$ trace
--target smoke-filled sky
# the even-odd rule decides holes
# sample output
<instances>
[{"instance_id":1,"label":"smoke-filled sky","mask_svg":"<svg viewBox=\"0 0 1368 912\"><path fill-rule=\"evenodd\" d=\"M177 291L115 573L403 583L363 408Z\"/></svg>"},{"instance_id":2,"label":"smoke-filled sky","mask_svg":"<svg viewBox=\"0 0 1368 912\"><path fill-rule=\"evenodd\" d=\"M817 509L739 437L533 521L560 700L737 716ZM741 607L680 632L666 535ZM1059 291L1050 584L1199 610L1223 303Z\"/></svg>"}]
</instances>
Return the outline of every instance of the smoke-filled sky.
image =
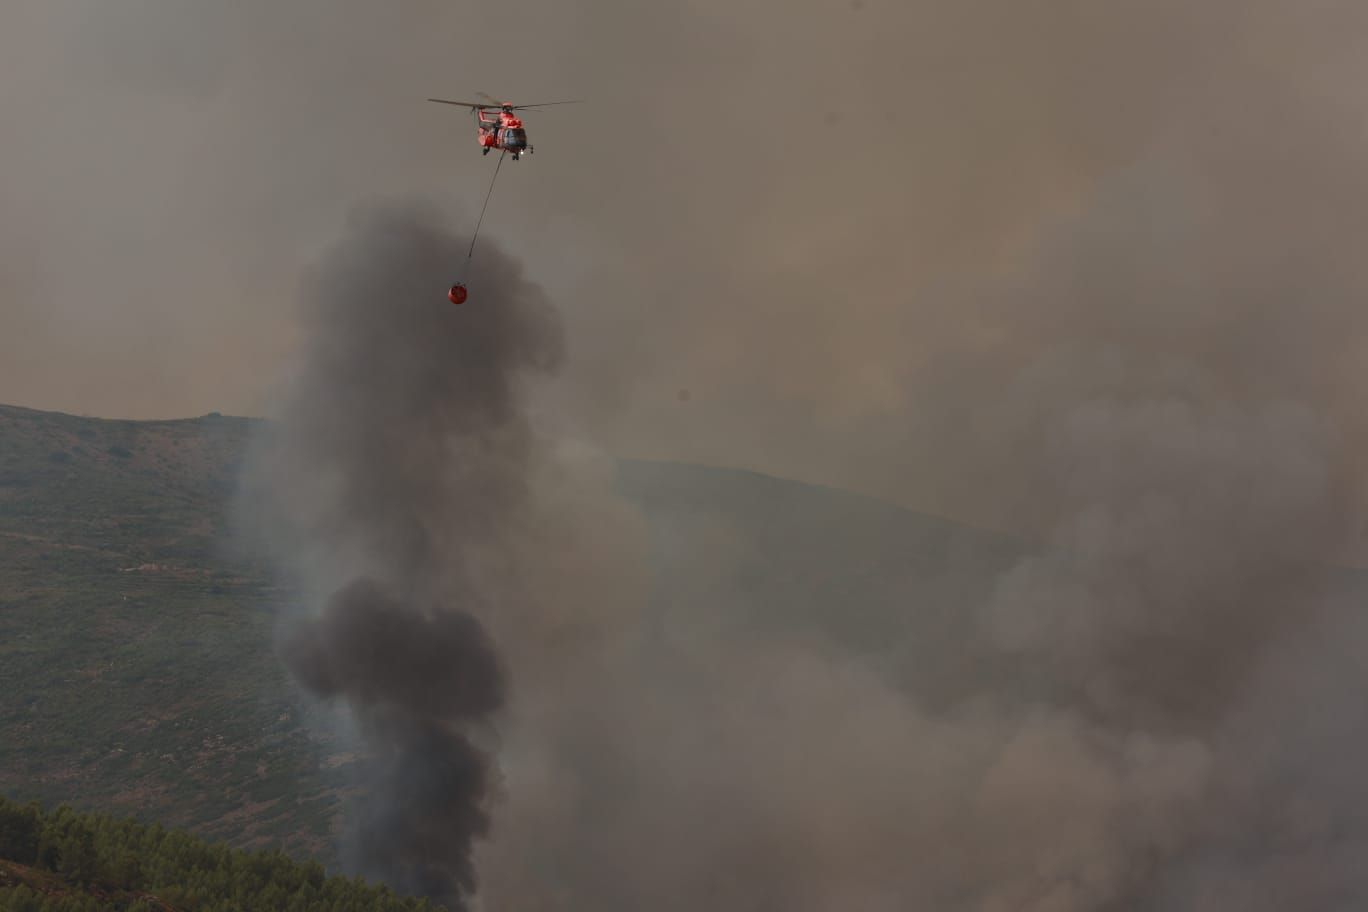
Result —
<instances>
[{"instance_id":1,"label":"smoke-filled sky","mask_svg":"<svg viewBox=\"0 0 1368 912\"><path fill-rule=\"evenodd\" d=\"M1134 0L1032 4L1011 0L498 4L18 0L0 22L0 289L0 400L115 416L271 411L282 370L316 378L318 327L301 321L297 289L367 277L346 308L444 290L440 268L345 220L362 203L418 198L446 213L452 232L421 221L413 245L453 260L494 163L477 155L468 121L422 98L484 91L530 102L583 96L590 104L528 116L536 156L504 168L486 226L491 260L538 284L565 344L560 368L511 400L515 426L535 429L525 462L470 458L462 498L493 478L518 494L517 522L471 533L458 510L431 512L432 563L474 561L498 611L461 589L452 600L484 624L510 679L489 841L477 844L479 879L492 908L883 910L1345 909L1363 906L1368 839L1360 586L1316 562L1361 551L1368 220L1367 7L1349 2ZM760 634L727 613L751 606L726 576L753 546L725 526L697 534L670 559L696 568L701 599L661 632L644 607L640 521L561 449L572 435L610 452L735 465L862 490L930 511L1032 533L1032 548L975 578L981 594L882 605L889 647L876 663L793 628ZM350 582L326 494L345 464L298 491L296 522L319 522L317 538L281 555L326 598ZM406 346L433 342L409 323L402 332L363 332L390 364L462 371L462 355L409 362ZM414 437L418 455L473 438L456 402ZM359 549L361 569L391 583L411 570L379 546ZM477 269L462 320L497 322ZM934 697L916 685L912 655L947 669ZM295 415L347 414L346 385ZM389 541L383 501L360 538ZM367 389L362 357L336 370ZM383 475L408 451L390 446L376 462Z\"/></svg>"},{"instance_id":2,"label":"smoke-filled sky","mask_svg":"<svg viewBox=\"0 0 1368 912\"><path fill-rule=\"evenodd\" d=\"M1365 12L1358 3L1255 1L1019 4L1013 0L880 0L642 4L625 2L405 3L22 0L6 5L0 36L0 113L5 149L0 177L0 398L38 407L129 417L270 412L268 379L299 342L295 301L300 275L357 203L418 194L469 225L494 162L479 157L463 113L422 100L484 91L522 101L588 98L589 104L529 116L536 156L505 169L485 230L525 262L565 316L570 358L556 395L614 451L744 465L868 490L922 507L966 512L945 474L963 463L963 446L944 441L946 415L1000 401L1009 376L1048 347L1110 343L1144 354L1240 358L1251 383L1308 385L1321 397L1358 363L1359 230L1368 213L1361 188ZM987 359L991 383L954 374L967 359ZM973 420L948 419L971 435Z\"/></svg>"}]
</instances>

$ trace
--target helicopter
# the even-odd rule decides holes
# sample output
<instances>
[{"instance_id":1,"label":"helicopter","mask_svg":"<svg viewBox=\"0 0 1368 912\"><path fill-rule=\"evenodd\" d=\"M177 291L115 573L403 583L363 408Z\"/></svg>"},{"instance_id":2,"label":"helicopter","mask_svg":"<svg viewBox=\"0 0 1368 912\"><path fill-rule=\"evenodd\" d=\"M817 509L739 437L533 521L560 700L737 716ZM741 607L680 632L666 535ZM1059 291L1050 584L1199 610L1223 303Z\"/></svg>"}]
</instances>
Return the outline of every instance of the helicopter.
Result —
<instances>
[{"instance_id":1,"label":"helicopter","mask_svg":"<svg viewBox=\"0 0 1368 912\"><path fill-rule=\"evenodd\" d=\"M484 155L495 149L511 154L513 161L518 161L524 153L531 154L535 150L528 143L522 120L513 112L561 104L580 103L576 101L563 101L536 104L516 105L506 102L500 102L482 92L477 94L487 101L476 103L434 98L426 99L433 102L465 107L471 110L476 120L478 142Z\"/></svg>"}]
</instances>

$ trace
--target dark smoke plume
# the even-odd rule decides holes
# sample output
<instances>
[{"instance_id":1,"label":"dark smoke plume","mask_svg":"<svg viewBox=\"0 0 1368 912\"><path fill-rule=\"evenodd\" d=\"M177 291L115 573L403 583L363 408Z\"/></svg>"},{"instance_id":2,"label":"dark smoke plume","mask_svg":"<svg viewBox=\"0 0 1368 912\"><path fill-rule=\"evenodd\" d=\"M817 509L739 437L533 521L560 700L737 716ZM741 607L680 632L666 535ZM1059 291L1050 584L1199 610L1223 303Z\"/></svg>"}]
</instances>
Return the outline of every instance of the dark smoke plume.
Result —
<instances>
[{"instance_id":1,"label":"dark smoke plume","mask_svg":"<svg viewBox=\"0 0 1368 912\"><path fill-rule=\"evenodd\" d=\"M523 374L551 369L559 358L559 326L539 294L498 254L481 251L479 291L463 310L448 304L443 292L464 252L462 244L438 228L435 216L408 210L384 210L356 217L349 238L325 260L311 284L306 312L308 341L283 397L278 421L254 453L249 485L280 563L323 602L322 611L293 627L282 646L286 663L300 684L319 697L345 699L365 743L364 780L350 848L356 870L460 908L476 889L473 842L489 832L490 757L475 737L505 701L505 674L482 619L513 591L499 560L506 526L524 508L533 449L521 388Z\"/></svg>"},{"instance_id":2,"label":"dark smoke plume","mask_svg":"<svg viewBox=\"0 0 1368 912\"><path fill-rule=\"evenodd\" d=\"M361 706L396 706L426 717L459 719L478 717L496 710L503 699L501 674L483 627L469 613L436 609L430 614L421 613L388 595L371 580L357 580L334 595L321 618L294 636L286 650L286 658L295 676L314 693L328 697L343 696Z\"/></svg>"},{"instance_id":3,"label":"dark smoke plume","mask_svg":"<svg viewBox=\"0 0 1368 912\"><path fill-rule=\"evenodd\" d=\"M357 832L362 863L408 889L443 899L451 898L453 886L468 894L476 887L470 856L472 839L488 833L489 817L482 804L488 785L487 759L460 731L461 724L487 717L503 700L503 678L482 625L467 613L437 607L427 615L391 597L371 580L358 580L335 594L319 619L298 628L286 647L286 662L297 679L312 692L325 697L344 696L362 722L375 756L371 761L375 790L365 798Z\"/></svg>"}]
</instances>

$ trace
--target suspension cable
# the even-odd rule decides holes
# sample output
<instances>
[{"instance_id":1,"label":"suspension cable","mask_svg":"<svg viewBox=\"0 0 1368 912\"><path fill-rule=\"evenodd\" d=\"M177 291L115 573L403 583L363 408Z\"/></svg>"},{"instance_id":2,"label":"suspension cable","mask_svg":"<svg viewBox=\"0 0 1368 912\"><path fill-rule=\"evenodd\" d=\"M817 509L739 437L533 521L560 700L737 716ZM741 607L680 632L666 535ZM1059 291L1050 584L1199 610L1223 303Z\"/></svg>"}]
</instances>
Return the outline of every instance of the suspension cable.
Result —
<instances>
[{"instance_id":1,"label":"suspension cable","mask_svg":"<svg viewBox=\"0 0 1368 912\"><path fill-rule=\"evenodd\" d=\"M482 222L500 170L508 150L502 150L489 186L472 238L463 274L468 276L471 260Z\"/></svg>"}]
</instances>

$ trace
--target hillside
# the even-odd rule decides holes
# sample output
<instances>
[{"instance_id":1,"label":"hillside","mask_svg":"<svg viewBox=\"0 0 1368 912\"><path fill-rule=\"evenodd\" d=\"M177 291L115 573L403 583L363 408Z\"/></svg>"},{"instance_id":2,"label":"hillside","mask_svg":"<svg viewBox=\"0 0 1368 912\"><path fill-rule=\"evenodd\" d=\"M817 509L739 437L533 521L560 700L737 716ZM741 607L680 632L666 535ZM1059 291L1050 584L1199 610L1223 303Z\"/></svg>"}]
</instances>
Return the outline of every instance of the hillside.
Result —
<instances>
[{"instance_id":1,"label":"hillside","mask_svg":"<svg viewBox=\"0 0 1368 912\"><path fill-rule=\"evenodd\" d=\"M109 421L0 406L0 793L143 817L244 847L281 846L294 853L330 859L332 828L347 779L349 757L319 733L307 731L271 647L275 611L289 595L273 588L266 573L229 554L227 510L252 421L218 416L159 422ZM1001 538L837 491L742 472L673 464L624 461L619 468L619 491L642 508L654 529L657 610L662 624L703 604L745 636L776 627L811 630L908 678L928 700L946 689L971 646L961 606L978 598L1016 547ZM911 606L928 637L910 637L889 625L907 623ZM718 552L717 530L735 545Z\"/></svg>"},{"instance_id":2,"label":"hillside","mask_svg":"<svg viewBox=\"0 0 1368 912\"><path fill-rule=\"evenodd\" d=\"M275 844L310 853L327 851L342 772L329 766L325 745L306 737L270 648L273 609L279 597L262 574L229 562L218 548L226 534L226 507L250 422L218 417L162 422L104 421L0 407L0 791L44 801L136 814L244 845Z\"/></svg>"},{"instance_id":3,"label":"hillside","mask_svg":"<svg viewBox=\"0 0 1368 912\"><path fill-rule=\"evenodd\" d=\"M426 912L437 909L426 900L400 897L385 887L369 885L359 879L328 875L317 862L298 862L276 851L246 852L209 844L185 833L105 815L79 814L66 807L46 812L0 799L0 909L22 912L183 912L234 912L245 909L289 909L293 912L346 909L358 912Z\"/></svg>"}]
</instances>

